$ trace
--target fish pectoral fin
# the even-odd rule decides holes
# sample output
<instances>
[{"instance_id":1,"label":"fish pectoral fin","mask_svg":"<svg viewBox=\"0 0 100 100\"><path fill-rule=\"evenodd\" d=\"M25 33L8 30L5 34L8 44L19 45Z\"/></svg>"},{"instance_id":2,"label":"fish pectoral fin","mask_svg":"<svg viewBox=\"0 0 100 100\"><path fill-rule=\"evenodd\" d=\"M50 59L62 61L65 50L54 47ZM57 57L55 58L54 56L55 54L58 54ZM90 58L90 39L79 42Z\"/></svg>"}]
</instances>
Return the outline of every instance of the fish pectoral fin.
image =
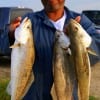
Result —
<instances>
[{"instance_id":1,"label":"fish pectoral fin","mask_svg":"<svg viewBox=\"0 0 100 100\"><path fill-rule=\"evenodd\" d=\"M72 55L72 52L70 48L68 48L67 53L70 55Z\"/></svg>"},{"instance_id":2,"label":"fish pectoral fin","mask_svg":"<svg viewBox=\"0 0 100 100\"><path fill-rule=\"evenodd\" d=\"M19 43L17 43L12 45L8 48L13 48L20 47L21 44Z\"/></svg>"},{"instance_id":3,"label":"fish pectoral fin","mask_svg":"<svg viewBox=\"0 0 100 100\"><path fill-rule=\"evenodd\" d=\"M90 48L87 48L88 53L93 55L98 56L94 50Z\"/></svg>"},{"instance_id":4,"label":"fish pectoral fin","mask_svg":"<svg viewBox=\"0 0 100 100\"><path fill-rule=\"evenodd\" d=\"M53 99L53 100L57 100L57 97L55 89L54 82L53 84L50 92Z\"/></svg>"},{"instance_id":5,"label":"fish pectoral fin","mask_svg":"<svg viewBox=\"0 0 100 100\"><path fill-rule=\"evenodd\" d=\"M22 98L25 96L29 89L31 85L34 81L34 75L32 71L29 79L27 83L27 87L26 87L24 92L22 96Z\"/></svg>"},{"instance_id":6,"label":"fish pectoral fin","mask_svg":"<svg viewBox=\"0 0 100 100\"><path fill-rule=\"evenodd\" d=\"M10 96L11 94L11 81L10 81L6 89L6 91Z\"/></svg>"}]
</instances>

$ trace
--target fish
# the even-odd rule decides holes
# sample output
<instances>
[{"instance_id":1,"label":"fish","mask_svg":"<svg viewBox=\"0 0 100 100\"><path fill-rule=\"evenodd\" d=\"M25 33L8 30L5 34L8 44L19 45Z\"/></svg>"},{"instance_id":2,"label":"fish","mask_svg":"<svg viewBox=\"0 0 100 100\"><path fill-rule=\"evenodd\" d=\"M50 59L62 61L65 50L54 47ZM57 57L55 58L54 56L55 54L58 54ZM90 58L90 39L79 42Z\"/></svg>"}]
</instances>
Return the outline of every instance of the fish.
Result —
<instances>
[{"instance_id":1,"label":"fish","mask_svg":"<svg viewBox=\"0 0 100 100\"><path fill-rule=\"evenodd\" d=\"M70 41L68 37L63 33L65 32L62 32L58 30L57 30L55 34L54 50L53 55L53 76L54 80L52 90L51 88L51 93L53 100L71 100L72 98L73 91L74 85L76 78L74 66L73 59L72 61L73 57L71 54L71 51L69 47L70 45Z\"/></svg>"},{"instance_id":2,"label":"fish","mask_svg":"<svg viewBox=\"0 0 100 100\"><path fill-rule=\"evenodd\" d=\"M78 85L78 100L89 100L90 85L91 75L90 60L89 61L88 49L92 41L92 39L84 29L78 22L73 19L70 19L69 23L67 27L67 35L69 36L70 40L70 43L71 41L70 46L71 52L73 56L74 67L76 71L76 77Z\"/></svg>"},{"instance_id":3,"label":"fish","mask_svg":"<svg viewBox=\"0 0 100 100\"><path fill-rule=\"evenodd\" d=\"M15 41L13 45L9 47L12 48L11 55L11 80L7 87L7 91L11 96L11 100L22 100L25 95L28 91L31 85L34 81L35 77L34 76L33 70L32 69L34 64L35 58L35 52L34 39L32 29L32 25L31 20L28 17L24 18L20 25L16 28L15 33Z\"/></svg>"}]
</instances>

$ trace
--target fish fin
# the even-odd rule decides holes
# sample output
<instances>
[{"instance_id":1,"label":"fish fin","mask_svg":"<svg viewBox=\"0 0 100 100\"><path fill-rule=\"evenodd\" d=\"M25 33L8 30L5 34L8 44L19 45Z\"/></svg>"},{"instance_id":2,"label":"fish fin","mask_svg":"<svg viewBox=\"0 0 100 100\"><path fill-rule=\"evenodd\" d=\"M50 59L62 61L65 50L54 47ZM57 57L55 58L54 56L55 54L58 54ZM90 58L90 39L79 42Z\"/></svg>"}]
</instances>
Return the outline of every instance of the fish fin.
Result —
<instances>
[{"instance_id":1,"label":"fish fin","mask_svg":"<svg viewBox=\"0 0 100 100\"><path fill-rule=\"evenodd\" d=\"M22 44L18 43L17 44L11 45L10 48L15 48L20 46Z\"/></svg>"},{"instance_id":2,"label":"fish fin","mask_svg":"<svg viewBox=\"0 0 100 100\"><path fill-rule=\"evenodd\" d=\"M11 81L10 81L6 89L6 91L10 96L11 94Z\"/></svg>"},{"instance_id":3,"label":"fish fin","mask_svg":"<svg viewBox=\"0 0 100 100\"><path fill-rule=\"evenodd\" d=\"M69 47L67 51L69 55L72 55L72 53L70 48Z\"/></svg>"},{"instance_id":4,"label":"fish fin","mask_svg":"<svg viewBox=\"0 0 100 100\"><path fill-rule=\"evenodd\" d=\"M53 100L57 100L57 97L55 89L54 82L53 84L50 92L53 99Z\"/></svg>"},{"instance_id":5,"label":"fish fin","mask_svg":"<svg viewBox=\"0 0 100 100\"><path fill-rule=\"evenodd\" d=\"M32 71L29 79L27 83L27 86L22 96L22 98L25 96L29 89L34 80L34 75Z\"/></svg>"},{"instance_id":6,"label":"fish fin","mask_svg":"<svg viewBox=\"0 0 100 100\"><path fill-rule=\"evenodd\" d=\"M88 53L93 55L98 56L94 50L90 48L87 48Z\"/></svg>"},{"instance_id":7,"label":"fish fin","mask_svg":"<svg viewBox=\"0 0 100 100\"><path fill-rule=\"evenodd\" d=\"M65 49L67 54L70 55L72 55L71 49L68 47L67 49L63 48Z\"/></svg>"}]
</instances>

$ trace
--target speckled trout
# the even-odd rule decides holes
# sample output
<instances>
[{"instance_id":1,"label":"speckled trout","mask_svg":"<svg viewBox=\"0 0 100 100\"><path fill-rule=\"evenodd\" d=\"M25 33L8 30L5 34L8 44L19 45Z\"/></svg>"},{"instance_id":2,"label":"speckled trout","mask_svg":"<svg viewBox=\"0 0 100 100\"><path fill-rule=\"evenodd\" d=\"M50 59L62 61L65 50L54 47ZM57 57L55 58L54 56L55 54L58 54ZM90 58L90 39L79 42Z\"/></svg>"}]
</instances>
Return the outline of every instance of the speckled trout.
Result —
<instances>
[{"instance_id":1,"label":"speckled trout","mask_svg":"<svg viewBox=\"0 0 100 100\"><path fill-rule=\"evenodd\" d=\"M69 23L67 27L67 32L69 33L67 33L70 39L71 44L70 47L73 58L74 66L76 71L76 75L78 86L79 93L78 100L89 100L89 96L90 84L90 75L91 77L90 63L88 53L88 49L87 49L90 45L92 40L90 36L88 34L82 27L80 24L75 21L76 20L71 19L69 22Z\"/></svg>"},{"instance_id":2,"label":"speckled trout","mask_svg":"<svg viewBox=\"0 0 100 100\"><path fill-rule=\"evenodd\" d=\"M34 80L34 76L32 70L32 69L34 62L35 56L34 41L33 37L31 21L26 17L21 23L19 27L16 28L15 33L15 40L14 45L11 46L12 50L11 55L11 80L7 88L7 90L11 96L11 100L22 100L22 99L25 95L29 89L31 85Z\"/></svg>"},{"instance_id":3,"label":"speckled trout","mask_svg":"<svg viewBox=\"0 0 100 100\"><path fill-rule=\"evenodd\" d=\"M56 31L55 36L54 51L53 66L53 72L54 82L51 92L53 99L54 100L70 100L72 99L72 95L74 86L74 83L76 79L75 71L74 66L73 60L72 60L73 58L72 57L70 47L69 49L70 42L69 38L62 32L58 31Z\"/></svg>"}]
</instances>

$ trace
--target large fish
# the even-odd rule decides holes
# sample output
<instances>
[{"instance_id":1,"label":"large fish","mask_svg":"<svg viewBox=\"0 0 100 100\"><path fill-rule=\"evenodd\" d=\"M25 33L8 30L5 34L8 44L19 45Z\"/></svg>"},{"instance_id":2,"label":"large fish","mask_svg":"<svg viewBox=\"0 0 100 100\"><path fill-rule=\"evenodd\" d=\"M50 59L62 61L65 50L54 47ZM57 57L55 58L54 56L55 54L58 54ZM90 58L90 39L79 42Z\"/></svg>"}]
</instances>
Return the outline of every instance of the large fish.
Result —
<instances>
[{"instance_id":1,"label":"large fish","mask_svg":"<svg viewBox=\"0 0 100 100\"><path fill-rule=\"evenodd\" d=\"M79 89L78 94L79 92L78 100L89 100L90 83L91 70L90 69L90 63L88 53L88 48L90 45L92 40L90 36L88 34L82 27L79 23L72 19L69 22L69 23L67 27L67 32L69 33L67 33L70 39L71 44L70 47L73 58L74 66L76 71L76 75L78 84L78 91Z\"/></svg>"},{"instance_id":2,"label":"large fish","mask_svg":"<svg viewBox=\"0 0 100 100\"><path fill-rule=\"evenodd\" d=\"M34 79L34 74L33 76L32 68L34 63L35 55L34 42L32 30L32 25L30 19L29 19L26 17L22 22L19 27L16 28L15 33L15 41L14 45L11 46L12 50L11 55L11 81L8 86L7 89L8 92L11 92L8 94L11 94L11 100L21 100L27 92L32 83Z\"/></svg>"},{"instance_id":3,"label":"large fish","mask_svg":"<svg viewBox=\"0 0 100 100\"><path fill-rule=\"evenodd\" d=\"M56 31L55 36L54 51L53 67L53 69L54 82L51 92L53 99L54 100L71 100L72 98L73 89L75 80L76 80L74 66L71 53L69 46L70 45L70 41L68 37L62 32L58 31Z\"/></svg>"}]
</instances>

